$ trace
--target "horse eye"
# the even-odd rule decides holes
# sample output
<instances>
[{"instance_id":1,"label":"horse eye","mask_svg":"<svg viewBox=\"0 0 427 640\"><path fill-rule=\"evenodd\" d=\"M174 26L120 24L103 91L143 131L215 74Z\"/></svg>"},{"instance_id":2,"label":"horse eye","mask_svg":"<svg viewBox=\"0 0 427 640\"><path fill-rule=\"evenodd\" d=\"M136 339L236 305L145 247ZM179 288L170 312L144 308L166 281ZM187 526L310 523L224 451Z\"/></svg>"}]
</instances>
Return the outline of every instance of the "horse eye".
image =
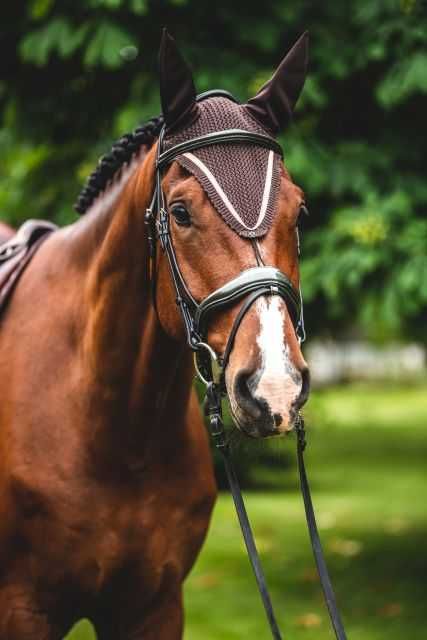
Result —
<instances>
[{"instance_id":1,"label":"horse eye","mask_svg":"<svg viewBox=\"0 0 427 640\"><path fill-rule=\"evenodd\" d=\"M297 221L297 226L299 227L302 223L303 219L305 216L309 216L309 212L307 207L305 203L302 203L300 206Z\"/></svg>"},{"instance_id":2,"label":"horse eye","mask_svg":"<svg viewBox=\"0 0 427 640\"><path fill-rule=\"evenodd\" d=\"M179 226L183 226L187 227L191 226L191 220L190 215L185 206L181 204L173 205L171 212L174 217L176 222Z\"/></svg>"}]
</instances>

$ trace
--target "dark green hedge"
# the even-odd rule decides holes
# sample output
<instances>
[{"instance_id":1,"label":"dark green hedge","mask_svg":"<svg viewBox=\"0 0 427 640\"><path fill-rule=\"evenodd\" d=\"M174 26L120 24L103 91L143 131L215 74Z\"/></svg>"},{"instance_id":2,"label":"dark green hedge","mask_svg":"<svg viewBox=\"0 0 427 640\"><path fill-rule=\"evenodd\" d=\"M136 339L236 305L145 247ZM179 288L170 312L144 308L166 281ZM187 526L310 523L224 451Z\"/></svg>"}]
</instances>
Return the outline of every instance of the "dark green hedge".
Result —
<instances>
[{"instance_id":1,"label":"dark green hedge","mask_svg":"<svg viewBox=\"0 0 427 640\"><path fill-rule=\"evenodd\" d=\"M63 224L73 220L72 204L83 181L98 158L118 136L159 111L156 62L161 27L166 24L179 41L195 71L199 91L215 87L227 88L243 99L254 93L298 35L307 28L311 36L311 72L292 127L283 137L287 165L295 179L306 191L311 213L304 236L303 281L309 326L312 332L358 331L378 340L415 335L423 339L427 305L427 182L425 178L427 93L427 2L423 0L350 0L346 2L310 2L306 0L265 0L259 3L192 0L33 0L23 3L4 3L0 11L0 218L16 223L29 216L49 217Z\"/></svg>"}]
</instances>

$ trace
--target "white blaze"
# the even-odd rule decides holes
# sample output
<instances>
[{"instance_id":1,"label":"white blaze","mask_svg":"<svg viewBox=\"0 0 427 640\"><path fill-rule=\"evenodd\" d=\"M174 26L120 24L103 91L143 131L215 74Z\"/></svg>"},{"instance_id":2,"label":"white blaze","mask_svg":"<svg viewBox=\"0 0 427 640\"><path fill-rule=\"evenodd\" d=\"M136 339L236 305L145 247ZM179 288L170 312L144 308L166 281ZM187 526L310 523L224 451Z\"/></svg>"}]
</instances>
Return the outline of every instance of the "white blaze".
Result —
<instances>
[{"instance_id":1,"label":"white blaze","mask_svg":"<svg viewBox=\"0 0 427 640\"><path fill-rule=\"evenodd\" d=\"M259 347L262 359L261 368L261 376L255 376L251 390L255 397L266 399L272 413L281 415L285 428L288 423L290 411L292 404L300 394L301 388L300 376L291 360L289 346L285 343L284 336L285 302L278 296L259 299L256 304L260 322L260 332L257 338L257 343Z\"/></svg>"}]
</instances>

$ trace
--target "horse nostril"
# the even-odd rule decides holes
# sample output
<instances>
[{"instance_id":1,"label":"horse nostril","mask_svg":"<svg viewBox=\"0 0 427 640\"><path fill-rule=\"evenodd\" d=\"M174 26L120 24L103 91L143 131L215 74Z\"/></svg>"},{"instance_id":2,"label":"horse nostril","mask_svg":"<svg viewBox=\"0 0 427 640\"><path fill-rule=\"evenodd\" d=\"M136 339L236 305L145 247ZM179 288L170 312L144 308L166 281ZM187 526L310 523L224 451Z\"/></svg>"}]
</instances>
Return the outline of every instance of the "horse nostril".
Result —
<instances>
[{"instance_id":1,"label":"horse nostril","mask_svg":"<svg viewBox=\"0 0 427 640\"><path fill-rule=\"evenodd\" d=\"M295 406L298 411L306 402L308 398L310 390L310 375L309 370L306 366L301 372L301 380L302 378L301 390L299 395L295 402Z\"/></svg>"},{"instance_id":2,"label":"horse nostril","mask_svg":"<svg viewBox=\"0 0 427 640\"><path fill-rule=\"evenodd\" d=\"M238 398L239 404L243 410L247 413L255 420L261 419L266 407L266 402L255 398L250 389L253 372L250 372L242 370L236 376L234 386L235 396Z\"/></svg>"},{"instance_id":3,"label":"horse nostril","mask_svg":"<svg viewBox=\"0 0 427 640\"><path fill-rule=\"evenodd\" d=\"M274 423L276 427L278 427L282 424L283 420L282 416L278 413L274 413L273 416Z\"/></svg>"}]
</instances>

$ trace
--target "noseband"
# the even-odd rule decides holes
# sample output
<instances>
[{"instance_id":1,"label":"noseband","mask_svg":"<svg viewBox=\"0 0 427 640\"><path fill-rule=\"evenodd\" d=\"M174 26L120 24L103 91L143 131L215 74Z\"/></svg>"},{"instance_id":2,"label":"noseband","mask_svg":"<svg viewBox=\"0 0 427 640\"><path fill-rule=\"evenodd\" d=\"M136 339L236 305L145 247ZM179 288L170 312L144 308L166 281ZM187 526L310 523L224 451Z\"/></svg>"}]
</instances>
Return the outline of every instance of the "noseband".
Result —
<instances>
[{"instance_id":1,"label":"noseband","mask_svg":"<svg viewBox=\"0 0 427 640\"><path fill-rule=\"evenodd\" d=\"M185 141L163 151L164 127L159 136L156 161L156 179L154 193L150 206L146 212L145 220L148 230L149 248L152 266L151 273L154 305L156 301L156 244L159 239L163 251L167 256L177 301L184 324L188 346L194 351L196 371L200 379L206 384L216 382L225 393L224 375L238 329L244 316L258 297L265 296L278 295L284 300L297 335L302 339L303 333L301 296L287 276L276 268L271 266L253 267L245 270L213 292L200 302L196 302L184 279L178 263L170 232L170 218L161 184L162 170L180 155L189 151L219 144L240 144L255 145L272 150L283 158L282 149L275 139L263 134L237 129L230 129L211 133ZM209 345L207 341L209 321L215 312L229 308L242 299L244 302L232 326L223 356L219 357ZM198 96L198 100L216 96L225 96L234 101L230 93L222 91L211 91Z\"/></svg>"},{"instance_id":2,"label":"noseband","mask_svg":"<svg viewBox=\"0 0 427 640\"><path fill-rule=\"evenodd\" d=\"M177 303L182 316L188 344L194 353L196 372L206 387L206 412L209 418L212 438L222 454L230 487L249 557L256 579L273 638L278 640L282 638L275 616L252 532L223 428L221 398L226 393L224 376L237 332L245 315L259 297L277 295L285 302L290 318L300 342L305 338L302 309L301 294L283 272L272 266L254 267L245 270L206 297L200 302L196 302L185 281L178 264L170 233L170 219L161 184L162 170L180 155L189 151L217 144L240 144L257 145L271 150L283 157L282 149L275 140L263 134L236 129L231 129L210 133L175 145L167 150L163 150L165 131L164 126L158 140L156 163L156 178L153 198L145 216L151 264L151 279L153 304L156 309L156 249L158 239L168 261ZM296 423L297 439L297 454L301 487L310 537L314 555L332 624L337 640L346 640L345 632L341 621L320 543L304 462L305 435L302 417L298 416ZM243 300L242 305L233 323L222 357L218 356L207 341L209 323L213 314L230 307ZM223 91L210 91L199 96L198 100L216 96L224 96L236 102L232 95Z\"/></svg>"}]
</instances>

